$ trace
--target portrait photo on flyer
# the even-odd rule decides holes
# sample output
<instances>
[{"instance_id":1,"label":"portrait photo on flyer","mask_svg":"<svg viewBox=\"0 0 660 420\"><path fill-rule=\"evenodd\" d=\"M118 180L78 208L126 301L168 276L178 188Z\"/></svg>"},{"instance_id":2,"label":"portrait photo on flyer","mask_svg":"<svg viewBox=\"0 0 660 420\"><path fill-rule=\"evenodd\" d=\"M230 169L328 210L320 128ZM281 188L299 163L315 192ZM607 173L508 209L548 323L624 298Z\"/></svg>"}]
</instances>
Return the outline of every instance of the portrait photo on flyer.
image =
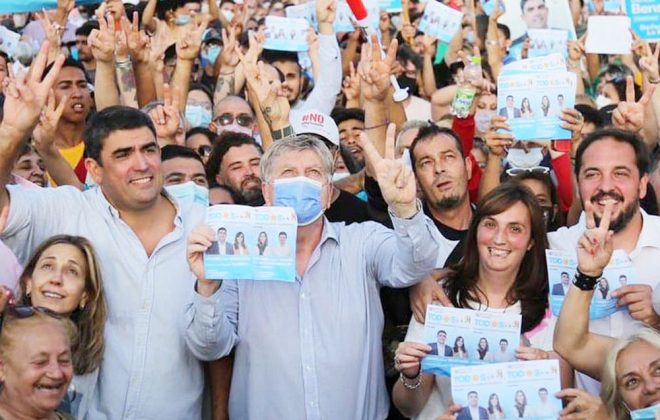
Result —
<instances>
[{"instance_id":1,"label":"portrait photo on flyer","mask_svg":"<svg viewBox=\"0 0 660 420\"><path fill-rule=\"evenodd\" d=\"M430 304L427 308L424 330L424 342L430 346L432 350L422 361L422 371L447 376L452 366L456 366L515 361L515 349L519 346L521 330L521 314L484 312L467 309L446 307Z\"/></svg>"},{"instance_id":2,"label":"portrait photo on flyer","mask_svg":"<svg viewBox=\"0 0 660 420\"><path fill-rule=\"evenodd\" d=\"M286 207L253 207L234 205L220 205L210 207L207 212L206 222L214 231L214 240L204 255L204 267L207 278L215 280L227 279L268 281L273 280L291 282L295 280L295 254L297 227L297 219L293 209Z\"/></svg>"},{"instance_id":3,"label":"portrait photo on flyer","mask_svg":"<svg viewBox=\"0 0 660 420\"><path fill-rule=\"evenodd\" d=\"M589 309L589 319L598 319L606 317L617 311L626 309L624 307L617 307L617 299L612 297L612 292L622 286L637 283L637 275L627 254L621 250L615 250L611 259L598 281ZM555 316L559 315L566 295L576 273L577 265L577 257L575 253L556 250L546 250L546 254L550 296L549 301L551 310Z\"/></svg>"},{"instance_id":4,"label":"portrait photo on flyer","mask_svg":"<svg viewBox=\"0 0 660 420\"><path fill-rule=\"evenodd\" d=\"M560 389L559 362L554 359L509 363L500 363L480 366L456 367L451 368L451 387L453 401L463 407L456 416L456 420L485 419L493 418L502 419L512 419L523 418L541 420L557 419L562 407L561 401L553 397Z\"/></svg>"}]
</instances>

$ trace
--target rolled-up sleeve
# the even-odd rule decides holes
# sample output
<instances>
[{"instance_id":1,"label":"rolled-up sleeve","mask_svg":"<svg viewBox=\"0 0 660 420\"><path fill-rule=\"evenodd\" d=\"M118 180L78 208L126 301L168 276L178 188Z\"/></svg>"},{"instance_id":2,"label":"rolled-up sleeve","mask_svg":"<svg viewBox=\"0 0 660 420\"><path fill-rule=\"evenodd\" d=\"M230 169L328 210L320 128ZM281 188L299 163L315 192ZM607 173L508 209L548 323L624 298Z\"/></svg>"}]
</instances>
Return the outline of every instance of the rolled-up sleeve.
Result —
<instances>
[{"instance_id":1,"label":"rolled-up sleeve","mask_svg":"<svg viewBox=\"0 0 660 420\"><path fill-rule=\"evenodd\" d=\"M306 100L300 104L297 108L301 110L316 110L328 114L330 114L336 103L336 96L341 91L342 78L341 55L335 34L319 34L319 60L320 68L318 76L313 88Z\"/></svg>"},{"instance_id":2,"label":"rolled-up sleeve","mask_svg":"<svg viewBox=\"0 0 660 420\"><path fill-rule=\"evenodd\" d=\"M219 359L229 354L238 341L237 331L238 309L238 290L235 282L225 280L220 288L212 296L204 297L195 292L191 303L187 306L185 314L186 318L186 328L185 337L187 345L191 351L200 361L211 361Z\"/></svg>"},{"instance_id":3,"label":"rolled-up sleeve","mask_svg":"<svg viewBox=\"0 0 660 420\"><path fill-rule=\"evenodd\" d=\"M391 214L394 230L391 230L378 226L366 242L365 254L376 279L381 284L392 287L406 287L416 283L432 271L435 267L441 239L439 233L429 218L420 210L412 219L400 219Z\"/></svg>"}]
</instances>

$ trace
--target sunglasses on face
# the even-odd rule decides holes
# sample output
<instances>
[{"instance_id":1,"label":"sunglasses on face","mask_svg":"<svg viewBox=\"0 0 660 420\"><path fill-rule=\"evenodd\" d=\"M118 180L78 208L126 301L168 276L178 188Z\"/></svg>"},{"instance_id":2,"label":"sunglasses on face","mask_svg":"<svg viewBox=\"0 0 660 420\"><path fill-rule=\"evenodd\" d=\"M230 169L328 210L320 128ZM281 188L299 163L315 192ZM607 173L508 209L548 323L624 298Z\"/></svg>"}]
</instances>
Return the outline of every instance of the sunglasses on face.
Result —
<instances>
[{"instance_id":1,"label":"sunglasses on face","mask_svg":"<svg viewBox=\"0 0 660 420\"><path fill-rule=\"evenodd\" d=\"M506 173L510 176L517 176L521 175L525 173L533 173L546 174L549 172L549 168L541 166L533 166L535 167L527 168L510 168L506 170Z\"/></svg>"},{"instance_id":2,"label":"sunglasses on face","mask_svg":"<svg viewBox=\"0 0 660 420\"><path fill-rule=\"evenodd\" d=\"M214 122L222 126L225 126L233 123L235 119L237 124L243 127L248 127L253 124L254 120L250 115L246 114L240 114L235 117L231 114L227 113L226 114L222 114L215 119Z\"/></svg>"}]
</instances>

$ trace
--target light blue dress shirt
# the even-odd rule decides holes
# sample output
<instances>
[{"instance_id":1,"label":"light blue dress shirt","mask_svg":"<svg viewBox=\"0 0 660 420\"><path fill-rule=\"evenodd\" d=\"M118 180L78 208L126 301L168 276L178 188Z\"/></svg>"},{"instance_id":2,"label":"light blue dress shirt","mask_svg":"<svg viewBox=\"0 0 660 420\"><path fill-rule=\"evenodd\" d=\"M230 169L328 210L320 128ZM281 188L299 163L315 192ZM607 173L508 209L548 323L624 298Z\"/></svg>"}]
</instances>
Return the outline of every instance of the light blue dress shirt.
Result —
<instances>
[{"instance_id":1,"label":"light blue dress shirt","mask_svg":"<svg viewBox=\"0 0 660 420\"><path fill-rule=\"evenodd\" d=\"M230 419L384 419L388 412L388 396L385 385L381 343L383 316L379 294L380 286L407 287L420 280L435 267L440 237L433 223L421 212L409 220L393 218L394 231L372 222L348 225L325 221L320 243L313 252L304 275L292 283L264 281L224 281L218 292L205 299L196 293L187 313L188 324L187 340L194 353L203 360L212 360L227 354L235 347L235 357L229 405Z\"/></svg>"},{"instance_id":2,"label":"light blue dress shirt","mask_svg":"<svg viewBox=\"0 0 660 420\"><path fill-rule=\"evenodd\" d=\"M87 417L94 420L109 419L200 419L204 381L202 366L185 344L184 310L192 297L194 278L186 261L186 241L189 232L204 220L205 207L192 204L182 204L173 220L174 230L161 239L152 255L148 256L139 239L97 188L82 192L70 187L31 189L9 186L11 205L8 223L2 238L23 263L42 241L56 234L82 235L92 242L100 262L108 308L108 318L105 328L105 352L95 390L79 390L84 394L95 393Z\"/></svg>"}]
</instances>

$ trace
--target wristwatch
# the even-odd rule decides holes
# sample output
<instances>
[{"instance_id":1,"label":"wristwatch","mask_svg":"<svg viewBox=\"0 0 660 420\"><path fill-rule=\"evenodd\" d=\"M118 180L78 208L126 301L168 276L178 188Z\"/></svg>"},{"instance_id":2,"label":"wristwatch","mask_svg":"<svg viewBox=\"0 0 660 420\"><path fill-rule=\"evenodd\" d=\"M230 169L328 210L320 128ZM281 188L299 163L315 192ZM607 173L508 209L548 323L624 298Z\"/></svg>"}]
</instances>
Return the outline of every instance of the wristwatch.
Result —
<instances>
[{"instance_id":1,"label":"wristwatch","mask_svg":"<svg viewBox=\"0 0 660 420\"><path fill-rule=\"evenodd\" d=\"M598 283L598 281L602 274L594 277L585 275L577 269L573 280L573 284L580 289L584 291L590 291L595 289Z\"/></svg>"}]
</instances>

